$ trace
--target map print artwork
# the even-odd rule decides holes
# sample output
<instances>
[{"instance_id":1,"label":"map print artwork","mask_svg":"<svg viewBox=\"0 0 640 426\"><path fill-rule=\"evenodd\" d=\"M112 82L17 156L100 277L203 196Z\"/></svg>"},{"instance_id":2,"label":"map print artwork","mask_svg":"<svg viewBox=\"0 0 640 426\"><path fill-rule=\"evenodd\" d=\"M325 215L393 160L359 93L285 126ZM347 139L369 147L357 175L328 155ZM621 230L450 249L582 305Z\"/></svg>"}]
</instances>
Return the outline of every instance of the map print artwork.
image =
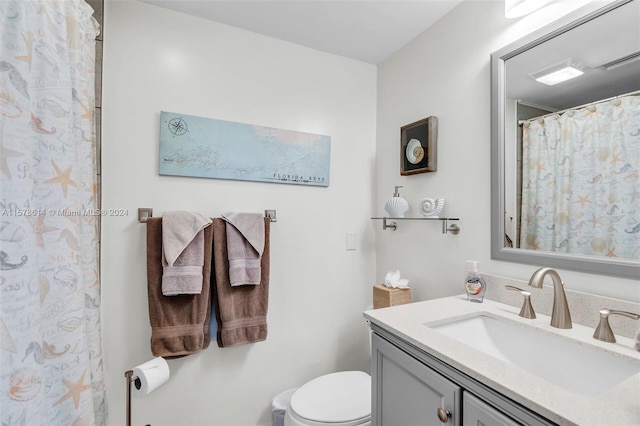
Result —
<instances>
[{"instance_id":1,"label":"map print artwork","mask_svg":"<svg viewBox=\"0 0 640 426\"><path fill-rule=\"evenodd\" d=\"M267 182L329 187L331 137L329 136L253 125L162 111L160 122L159 175L167 175Z\"/></svg>"}]
</instances>

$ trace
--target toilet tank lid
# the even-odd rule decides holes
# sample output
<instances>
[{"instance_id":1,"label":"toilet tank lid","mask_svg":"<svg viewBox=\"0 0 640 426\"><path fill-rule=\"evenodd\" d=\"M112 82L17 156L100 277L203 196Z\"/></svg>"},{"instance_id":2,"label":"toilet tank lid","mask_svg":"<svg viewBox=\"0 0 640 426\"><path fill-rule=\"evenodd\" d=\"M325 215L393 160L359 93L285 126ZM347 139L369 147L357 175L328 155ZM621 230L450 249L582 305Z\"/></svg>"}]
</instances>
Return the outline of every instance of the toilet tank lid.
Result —
<instances>
[{"instance_id":1,"label":"toilet tank lid","mask_svg":"<svg viewBox=\"0 0 640 426\"><path fill-rule=\"evenodd\" d=\"M371 413L371 379L369 374L359 371L346 371L333 373L318 377L306 383L297 390L292 397L290 407L298 416L312 421L330 423L349 422L370 417Z\"/></svg>"}]
</instances>

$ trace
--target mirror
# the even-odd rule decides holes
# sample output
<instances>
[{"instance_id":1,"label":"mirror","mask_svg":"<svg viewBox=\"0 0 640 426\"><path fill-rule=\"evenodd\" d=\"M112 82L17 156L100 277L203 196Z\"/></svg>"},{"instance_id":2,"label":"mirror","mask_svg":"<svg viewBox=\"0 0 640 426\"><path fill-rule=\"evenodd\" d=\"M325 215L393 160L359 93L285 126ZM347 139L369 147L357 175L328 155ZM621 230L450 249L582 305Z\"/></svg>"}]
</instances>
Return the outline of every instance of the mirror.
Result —
<instances>
[{"instance_id":1,"label":"mirror","mask_svg":"<svg viewBox=\"0 0 640 426\"><path fill-rule=\"evenodd\" d=\"M577 11L491 54L491 160L492 176L491 249L492 259L631 278L640 278L640 179L638 175L640 156L640 129L602 130L623 121L637 124L640 119L640 8L638 0L619 0L588 14ZM572 62L582 75L550 86L537 81L545 68L557 70L561 62ZM576 187L572 177L579 174L588 175L589 184L621 179L626 186L612 189ZM625 134L632 149L631 156L621 158L619 153L628 149L613 144L610 134ZM605 143L586 149L584 135L596 136L607 138ZM610 108L625 107L625 119L621 120Z\"/></svg>"}]
</instances>

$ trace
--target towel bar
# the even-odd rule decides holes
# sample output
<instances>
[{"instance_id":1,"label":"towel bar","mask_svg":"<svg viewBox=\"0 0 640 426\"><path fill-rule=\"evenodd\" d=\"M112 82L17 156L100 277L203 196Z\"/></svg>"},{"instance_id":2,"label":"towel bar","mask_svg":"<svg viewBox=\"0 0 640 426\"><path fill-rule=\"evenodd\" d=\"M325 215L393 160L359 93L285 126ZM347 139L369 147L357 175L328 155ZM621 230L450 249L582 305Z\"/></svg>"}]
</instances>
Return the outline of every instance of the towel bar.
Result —
<instances>
[{"instance_id":1,"label":"towel bar","mask_svg":"<svg viewBox=\"0 0 640 426\"><path fill-rule=\"evenodd\" d=\"M138 219L140 223L146 223L146 222L149 217L153 217L153 209L151 208L138 208Z\"/></svg>"},{"instance_id":2,"label":"towel bar","mask_svg":"<svg viewBox=\"0 0 640 426\"><path fill-rule=\"evenodd\" d=\"M146 223L148 218L153 217L153 208L138 208L138 219L139 223ZM270 222L277 222L277 217L276 210L265 210L264 217L270 219Z\"/></svg>"}]
</instances>

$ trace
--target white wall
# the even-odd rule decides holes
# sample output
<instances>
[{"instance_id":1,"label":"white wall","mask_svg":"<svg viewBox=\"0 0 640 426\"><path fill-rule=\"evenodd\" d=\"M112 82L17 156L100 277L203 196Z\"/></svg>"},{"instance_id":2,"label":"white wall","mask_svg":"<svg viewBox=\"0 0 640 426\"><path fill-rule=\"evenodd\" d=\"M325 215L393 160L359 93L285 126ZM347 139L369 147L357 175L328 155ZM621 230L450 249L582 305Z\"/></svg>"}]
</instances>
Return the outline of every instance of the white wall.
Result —
<instances>
[{"instance_id":1,"label":"white wall","mask_svg":"<svg viewBox=\"0 0 640 426\"><path fill-rule=\"evenodd\" d=\"M441 234L438 223L400 222L397 232L376 230L377 278L382 279L387 271L400 269L404 277L411 279L414 299L420 300L463 293L464 260L473 259L481 261L481 271L524 280L528 279L537 267L490 260L490 54L560 16L576 5L558 3L520 20L505 20L503 1L466 1L378 67L378 104L376 170L376 211L382 215L384 202L392 194L394 185L403 185L401 193L409 202L415 214L417 203L424 197L446 197L445 214L460 218L461 233L456 236ZM433 114L439 118L438 172L402 177L399 173L399 130L401 126ZM566 271L560 271L567 288L633 301L640 301L640 286L639 281Z\"/></svg>"},{"instance_id":2,"label":"white wall","mask_svg":"<svg viewBox=\"0 0 640 426\"><path fill-rule=\"evenodd\" d=\"M271 232L271 276L268 341L220 350L214 341L203 353L168 362L173 375L169 383L144 399L133 400L133 424L174 425L254 425L271 423L270 401L275 394L323 373L346 369L369 370L368 341L361 312L370 302L375 273L372 223L376 105L376 67L316 51L134 1L107 1L105 7L103 142L103 207L129 209L129 217L104 217L102 233L102 310L106 376L109 399L109 425L125 424L125 370L150 359L145 256L145 226L137 221L137 207L153 207L155 216L172 209L194 210L213 216L226 211L261 211L275 208L279 217ZM331 184L328 188L248 182L159 176L157 171L160 110L329 135L331 136ZM345 251L345 232L357 233L357 251Z\"/></svg>"}]
</instances>

